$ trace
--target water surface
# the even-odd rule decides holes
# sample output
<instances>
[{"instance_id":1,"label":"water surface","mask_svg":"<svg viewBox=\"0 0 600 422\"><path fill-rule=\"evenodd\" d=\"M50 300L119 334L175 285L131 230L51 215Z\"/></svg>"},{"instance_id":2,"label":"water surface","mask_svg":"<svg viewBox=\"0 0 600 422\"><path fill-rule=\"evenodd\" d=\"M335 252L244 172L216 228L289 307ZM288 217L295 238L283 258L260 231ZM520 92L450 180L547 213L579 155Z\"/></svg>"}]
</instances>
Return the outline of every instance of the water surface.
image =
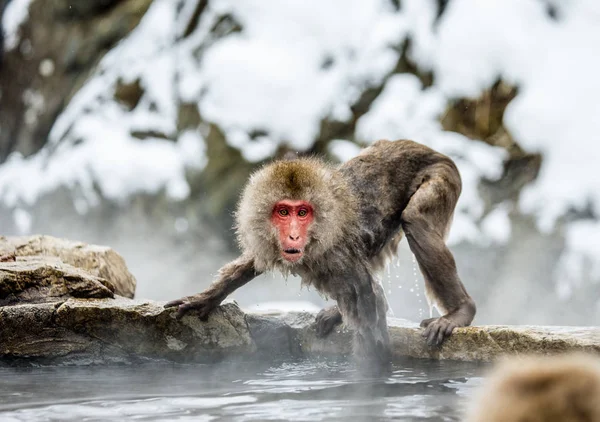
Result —
<instances>
[{"instance_id":1,"label":"water surface","mask_svg":"<svg viewBox=\"0 0 600 422\"><path fill-rule=\"evenodd\" d=\"M396 365L391 376L383 379L369 379L360 376L352 363L336 360L313 360L281 361L267 363L247 362L232 362L215 365L187 365L158 363L130 366L0 368L0 421L109 421L129 420L152 421L331 421L459 421L462 407L480 381L484 367L469 363L408 360Z\"/></svg>"}]
</instances>

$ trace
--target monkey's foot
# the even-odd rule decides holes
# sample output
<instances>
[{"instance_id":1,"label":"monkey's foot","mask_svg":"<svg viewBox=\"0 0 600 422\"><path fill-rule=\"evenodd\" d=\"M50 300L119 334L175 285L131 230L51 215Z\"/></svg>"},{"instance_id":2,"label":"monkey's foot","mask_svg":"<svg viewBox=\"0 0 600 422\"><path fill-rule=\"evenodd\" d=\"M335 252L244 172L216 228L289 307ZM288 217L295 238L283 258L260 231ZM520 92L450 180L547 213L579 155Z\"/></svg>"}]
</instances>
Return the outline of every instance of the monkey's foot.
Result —
<instances>
[{"instance_id":1,"label":"monkey's foot","mask_svg":"<svg viewBox=\"0 0 600 422\"><path fill-rule=\"evenodd\" d=\"M332 307L321 310L318 314L316 318L316 333L318 337L324 337L330 333L334 328L334 327L342 322L342 316L337 306L332 306Z\"/></svg>"},{"instance_id":2,"label":"monkey's foot","mask_svg":"<svg viewBox=\"0 0 600 422\"><path fill-rule=\"evenodd\" d=\"M198 294L171 301L165 304L163 308L178 307L176 318L180 320L188 311L195 310L201 320L206 321L210 312L220 304L214 300L201 294Z\"/></svg>"},{"instance_id":3,"label":"monkey's foot","mask_svg":"<svg viewBox=\"0 0 600 422\"><path fill-rule=\"evenodd\" d=\"M450 318L444 316L437 318L432 318L426 319L421 322L420 326L426 328L422 334L423 337L427 338L427 343L430 347L439 346L450 336L454 328L460 326Z\"/></svg>"}]
</instances>

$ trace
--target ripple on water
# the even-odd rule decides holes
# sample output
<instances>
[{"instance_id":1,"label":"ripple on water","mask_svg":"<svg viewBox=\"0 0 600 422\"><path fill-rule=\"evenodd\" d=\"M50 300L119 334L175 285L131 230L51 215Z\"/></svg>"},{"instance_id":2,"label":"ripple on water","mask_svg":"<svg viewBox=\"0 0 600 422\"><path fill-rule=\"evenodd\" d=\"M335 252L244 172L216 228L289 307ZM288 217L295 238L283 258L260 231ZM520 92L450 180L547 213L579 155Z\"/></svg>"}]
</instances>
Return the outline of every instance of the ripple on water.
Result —
<instances>
[{"instance_id":1,"label":"ripple on water","mask_svg":"<svg viewBox=\"0 0 600 422\"><path fill-rule=\"evenodd\" d=\"M249 421L272 420L307 421L336 420L368 421L404 420L459 421L460 408L480 380L481 367L473 364L410 360L396 366L391 376L384 379L362 379L352 364L344 361L326 360L299 360L273 363L235 362L211 366L151 364L136 366L72 368L63 367L41 368L0 369L0 421L97 421L134 420L149 421L184 420L204 421L221 420Z\"/></svg>"}]
</instances>

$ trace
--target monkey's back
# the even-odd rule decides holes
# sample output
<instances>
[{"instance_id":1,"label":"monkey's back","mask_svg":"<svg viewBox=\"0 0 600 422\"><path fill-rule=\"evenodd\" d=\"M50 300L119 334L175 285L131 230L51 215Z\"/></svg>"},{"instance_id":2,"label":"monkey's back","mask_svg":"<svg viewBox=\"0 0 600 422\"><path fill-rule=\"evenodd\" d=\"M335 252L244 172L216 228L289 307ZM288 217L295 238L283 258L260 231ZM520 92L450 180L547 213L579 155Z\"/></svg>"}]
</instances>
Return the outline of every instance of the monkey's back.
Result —
<instances>
[{"instance_id":1,"label":"monkey's back","mask_svg":"<svg viewBox=\"0 0 600 422\"><path fill-rule=\"evenodd\" d=\"M340 170L350 185L360 204L361 214L361 226L367 228L362 235L368 250L373 251L372 257L377 255L396 238L401 229L401 216L411 197L422 183L434 176L446 179L449 187L460 193L461 183L457 168L450 158L428 147L410 140L401 140L395 141L379 140L364 150L356 157L340 166Z\"/></svg>"}]
</instances>

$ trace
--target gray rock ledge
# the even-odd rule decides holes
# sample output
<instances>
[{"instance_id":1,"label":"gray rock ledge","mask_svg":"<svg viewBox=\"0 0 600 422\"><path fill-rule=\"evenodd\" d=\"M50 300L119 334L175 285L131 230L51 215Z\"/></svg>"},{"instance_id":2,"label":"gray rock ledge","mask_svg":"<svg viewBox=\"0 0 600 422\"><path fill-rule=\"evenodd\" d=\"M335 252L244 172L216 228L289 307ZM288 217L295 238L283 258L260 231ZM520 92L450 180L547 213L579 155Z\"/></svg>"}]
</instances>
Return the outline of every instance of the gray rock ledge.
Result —
<instances>
[{"instance_id":1,"label":"gray rock ledge","mask_svg":"<svg viewBox=\"0 0 600 422\"><path fill-rule=\"evenodd\" d=\"M0 307L0 363L80 364L122 362L131 363L151 359L179 362L214 362L222 359L257 356L264 359L290 356L347 355L351 353L351 332L341 328L324 339L316 338L313 313L244 314L235 303L226 303L212 313L207 322L202 322L192 313L177 321L174 309L163 309L163 303L127 299L119 297L114 299L69 299L52 303L22 304ZM537 353L546 354L574 351L600 352L600 327L481 326L457 329L449 341L440 349L428 349L417 324L397 319L390 319L390 331L395 358L409 357L471 361L490 361L503 354Z\"/></svg>"}]
</instances>

